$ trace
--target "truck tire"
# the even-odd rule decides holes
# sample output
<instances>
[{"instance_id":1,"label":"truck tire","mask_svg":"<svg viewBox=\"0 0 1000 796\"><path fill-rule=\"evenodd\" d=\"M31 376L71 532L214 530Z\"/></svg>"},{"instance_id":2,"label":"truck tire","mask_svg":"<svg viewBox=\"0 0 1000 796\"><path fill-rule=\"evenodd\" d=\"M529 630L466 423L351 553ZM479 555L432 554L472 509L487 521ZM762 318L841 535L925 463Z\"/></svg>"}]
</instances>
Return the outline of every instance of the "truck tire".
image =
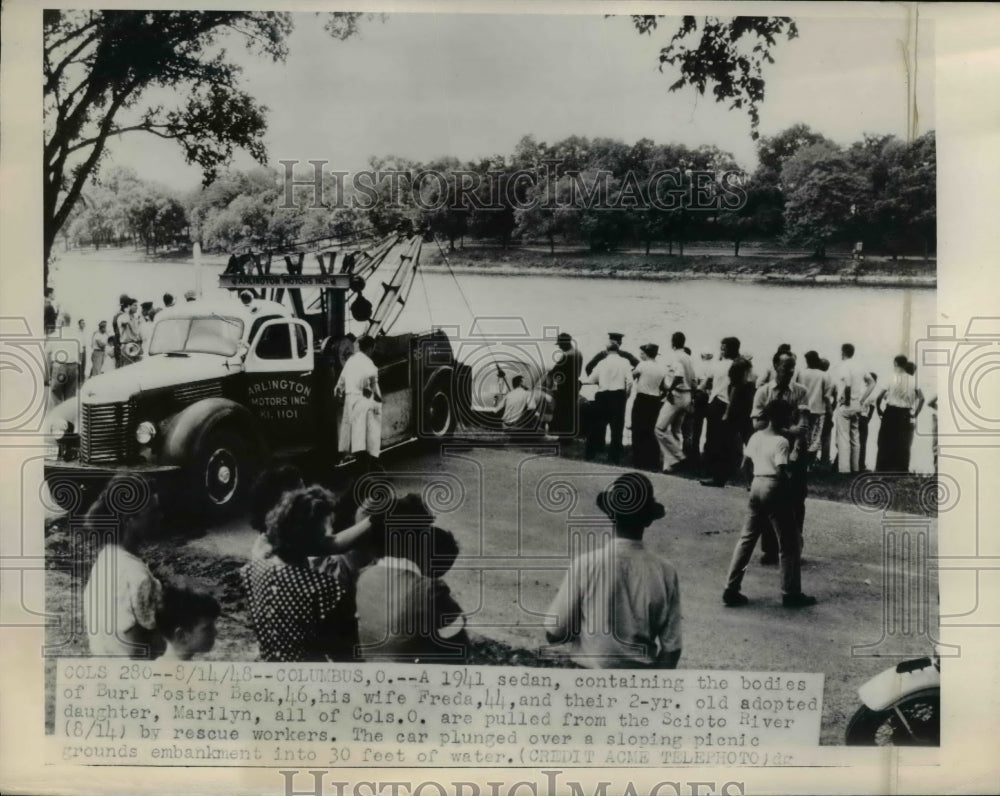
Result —
<instances>
[{"instance_id":1,"label":"truck tire","mask_svg":"<svg viewBox=\"0 0 1000 796\"><path fill-rule=\"evenodd\" d=\"M190 473L191 489L201 516L209 522L225 518L237 512L245 506L258 467L257 458L251 445L232 428L223 427L212 430L197 442L197 446L193 454Z\"/></svg>"},{"instance_id":2,"label":"truck tire","mask_svg":"<svg viewBox=\"0 0 1000 796\"><path fill-rule=\"evenodd\" d=\"M434 440L443 439L453 434L457 426L457 413L452 394L446 379L437 377L429 386L424 394L422 425L427 438Z\"/></svg>"}]
</instances>

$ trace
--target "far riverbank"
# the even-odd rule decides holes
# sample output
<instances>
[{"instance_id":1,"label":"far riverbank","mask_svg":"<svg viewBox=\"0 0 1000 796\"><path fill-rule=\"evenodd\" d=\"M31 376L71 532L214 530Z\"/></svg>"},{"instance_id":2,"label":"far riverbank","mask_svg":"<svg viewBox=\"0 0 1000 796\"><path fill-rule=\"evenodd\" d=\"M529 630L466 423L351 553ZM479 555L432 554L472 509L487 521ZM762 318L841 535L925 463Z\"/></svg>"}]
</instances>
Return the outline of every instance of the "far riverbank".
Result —
<instances>
[{"instance_id":1,"label":"far riverbank","mask_svg":"<svg viewBox=\"0 0 1000 796\"><path fill-rule=\"evenodd\" d=\"M917 259L893 260L884 256L857 260L842 256L833 256L821 261L797 254L747 252L742 256L702 252L697 248L684 255L630 251L597 253L581 250L557 250L553 253L543 246L505 249L491 246L468 246L443 254L432 244L425 244L422 256L422 267L428 272L448 271L449 265L455 273L483 273L508 276L569 276L660 281L682 279L710 279L785 284L936 288L936 261Z\"/></svg>"},{"instance_id":2,"label":"far riverbank","mask_svg":"<svg viewBox=\"0 0 1000 796\"><path fill-rule=\"evenodd\" d=\"M687 247L684 255L634 250L595 252L577 248L559 247L552 254L545 245L525 245L504 249L499 246L476 243L443 254L433 242L426 242L421 255L421 266L428 273L447 273L449 268L456 273L507 276L557 276L657 281L703 279L722 279L730 281L795 285L846 285L868 287L936 288L936 260L913 258L894 260L878 255L858 261L838 253L819 262L801 253L746 247L740 257L723 253L714 245L697 244ZM147 255L131 246L77 249L59 253L55 267L58 271L60 261L142 262L191 266L194 258L189 251L174 251ZM202 263L208 267L225 266L228 254L205 253Z\"/></svg>"}]
</instances>

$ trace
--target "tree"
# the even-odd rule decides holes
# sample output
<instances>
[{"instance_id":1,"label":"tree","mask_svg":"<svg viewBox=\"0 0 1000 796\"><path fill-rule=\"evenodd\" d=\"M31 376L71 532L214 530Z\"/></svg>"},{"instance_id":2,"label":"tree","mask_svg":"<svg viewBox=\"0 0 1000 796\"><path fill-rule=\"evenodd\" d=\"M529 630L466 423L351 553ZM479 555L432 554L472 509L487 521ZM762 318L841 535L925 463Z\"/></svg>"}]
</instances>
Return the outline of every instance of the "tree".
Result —
<instances>
[{"instance_id":1,"label":"tree","mask_svg":"<svg viewBox=\"0 0 1000 796\"><path fill-rule=\"evenodd\" d=\"M839 148L826 144L815 144L803 148L787 161L782 171L782 182L786 190L785 223L788 242L812 246L816 258L825 259L827 244L846 239L855 231L858 220L856 213L865 189L864 179L853 166L849 159Z\"/></svg>"},{"instance_id":2,"label":"tree","mask_svg":"<svg viewBox=\"0 0 1000 796\"><path fill-rule=\"evenodd\" d=\"M290 14L274 12L45 10L43 14L44 144L43 224L46 270L53 242L81 196L85 185L97 172L110 137L139 131L179 142L186 161L201 166L208 182L239 148L248 151L257 161L265 161L266 109L240 87L241 68L230 59L224 46L232 40L241 40L249 51L281 62L287 54L286 40L292 26ZM326 28L334 38L345 38L356 32L359 14L329 17ZM151 98L156 89L175 89L181 103L171 109Z\"/></svg>"},{"instance_id":3,"label":"tree","mask_svg":"<svg viewBox=\"0 0 1000 796\"><path fill-rule=\"evenodd\" d=\"M716 102L730 101L730 109L745 109L751 121L751 138L758 139L759 107L765 96L764 65L774 63L771 53L781 36L791 39L797 36L797 26L790 17L737 17L727 20L709 16L700 19L694 16L685 16L667 46L661 49L659 57L661 71L667 66L679 68L680 76L670 87L671 92L690 85L703 95L710 84ZM651 34L658 26L659 16L632 15L633 24L640 34Z\"/></svg>"}]
</instances>

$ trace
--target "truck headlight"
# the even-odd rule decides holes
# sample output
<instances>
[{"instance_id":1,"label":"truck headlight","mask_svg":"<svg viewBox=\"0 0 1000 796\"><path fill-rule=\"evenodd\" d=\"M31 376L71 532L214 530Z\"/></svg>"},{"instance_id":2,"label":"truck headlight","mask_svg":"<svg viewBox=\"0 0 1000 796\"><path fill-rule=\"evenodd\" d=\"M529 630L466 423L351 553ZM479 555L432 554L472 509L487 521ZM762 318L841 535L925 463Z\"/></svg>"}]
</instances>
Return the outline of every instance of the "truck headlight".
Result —
<instances>
[{"instance_id":1,"label":"truck headlight","mask_svg":"<svg viewBox=\"0 0 1000 796\"><path fill-rule=\"evenodd\" d=\"M138 426L135 434L137 442L141 445L147 445L153 440L157 433L155 425L149 421L143 421Z\"/></svg>"},{"instance_id":2,"label":"truck headlight","mask_svg":"<svg viewBox=\"0 0 1000 796\"><path fill-rule=\"evenodd\" d=\"M54 418L49 425L49 434L58 440L61 439L71 431L72 425L69 421L64 418Z\"/></svg>"}]
</instances>

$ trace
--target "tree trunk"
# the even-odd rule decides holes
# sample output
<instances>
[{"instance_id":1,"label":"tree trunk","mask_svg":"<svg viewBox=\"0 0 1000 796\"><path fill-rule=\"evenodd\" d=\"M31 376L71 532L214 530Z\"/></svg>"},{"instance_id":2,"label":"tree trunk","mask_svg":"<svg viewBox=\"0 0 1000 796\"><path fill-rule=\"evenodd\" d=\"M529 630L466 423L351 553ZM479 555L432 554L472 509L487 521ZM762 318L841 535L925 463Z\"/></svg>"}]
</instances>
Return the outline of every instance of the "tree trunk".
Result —
<instances>
[{"instance_id":1,"label":"tree trunk","mask_svg":"<svg viewBox=\"0 0 1000 796\"><path fill-rule=\"evenodd\" d=\"M645 243L645 255L648 257L650 253L651 241L648 237Z\"/></svg>"},{"instance_id":2,"label":"tree trunk","mask_svg":"<svg viewBox=\"0 0 1000 796\"><path fill-rule=\"evenodd\" d=\"M550 255L554 257L554 236L549 236L550 250Z\"/></svg>"},{"instance_id":3,"label":"tree trunk","mask_svg":"<svg viewBox=\"0 0 1000 796\"><path fill-rule=\"evenodd\" d=\"M679 255L682 259L684 255L684 242L683 237L680 237L678 241Z\"/></svg>"},{"instance_id":4,"label":"tree trunk","mask_svg":"<svg viewBox=\"0 0 1000 796\"><path fill-rule=\"evenodd\" d=\"M673 241L671 238L668 242L668 255L671 256L673 255Z\"/></svg>"},{"instance_id":5,"label":"tree trunk","mask_svg":"<svg viewBox=\"0 0 1000 796\"><path fill-rule=\"evenodd\" d=\"M740 245L741 241L737 238L734 242L734 255L735 257L739 257Z\"/></svg>"}]
</instances>

